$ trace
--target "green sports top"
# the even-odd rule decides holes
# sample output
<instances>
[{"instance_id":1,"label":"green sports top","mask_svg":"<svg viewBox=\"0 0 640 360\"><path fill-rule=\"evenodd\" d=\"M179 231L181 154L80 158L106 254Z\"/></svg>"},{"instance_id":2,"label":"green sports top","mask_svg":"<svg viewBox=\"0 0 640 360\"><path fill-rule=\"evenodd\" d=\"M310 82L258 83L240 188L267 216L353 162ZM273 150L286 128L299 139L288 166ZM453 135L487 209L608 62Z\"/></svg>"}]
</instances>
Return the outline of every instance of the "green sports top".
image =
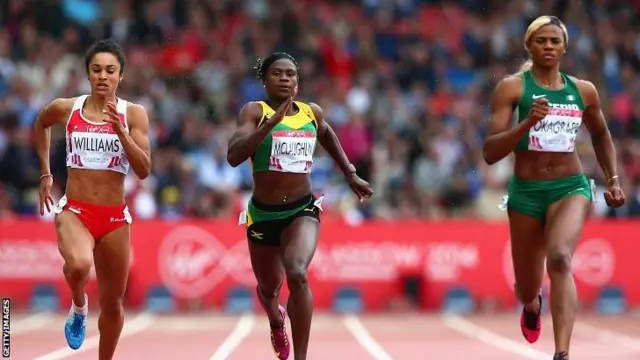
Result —
<instances>
[{"instance_id":1,"label":"green sports top","mask_svg":"<svg viewBox=\"0 0 640 360\"><path fill-rule=\"evenodd\" d=\"M313 157L317 140L317 124L314 113L308 104L294 101L299 111L293 115L284 117L282 121L275 126L261 143L251 159L252 172L269 171L295 173L310 173L313 162ZM259 124L273 116L275 112L265 101L259 101L262 108L262 115Z\"/></svg>"},{"instance_id":2,"label":"green sports top","mask_svg":"<svg viewBox=\"0 0 640 360\"><path fill-rule=\"evenodd\" d=\"M529 113L534 101L540 98L547 98L550 108L547 116L531 128L520 140L513 151L561 152L565 153L574 151L577 134L582 122L582 117L585 105L580 92L575 82L570 77L563 73L561 75L565 85L562 89L547 89L537 84L530 70L522 73L523 92L517 104L518 114L518 122L525 121L528 117Z\"/></svg>"}]
</instances>

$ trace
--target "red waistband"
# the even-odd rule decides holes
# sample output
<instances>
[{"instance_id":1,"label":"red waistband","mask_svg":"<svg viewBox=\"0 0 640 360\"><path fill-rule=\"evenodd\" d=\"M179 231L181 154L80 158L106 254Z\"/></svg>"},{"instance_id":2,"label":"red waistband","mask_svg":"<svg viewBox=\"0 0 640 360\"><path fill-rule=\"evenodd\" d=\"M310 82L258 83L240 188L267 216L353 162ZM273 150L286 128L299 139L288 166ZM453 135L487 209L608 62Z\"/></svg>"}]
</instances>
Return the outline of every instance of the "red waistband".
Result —
<instances>
[{"instance_id":1,"label":"red waistband","mask_svg":"<svg viewBox=\"0 0 640 360\"><path fill-rule=\"evenodd\" d=\"M92 208L97 210L108 211L115 210L120 211L128 206L126 203L119 205L105 205L85 202L67 198L67 205L75 206L83 208Z\"/></svg>"}]
</instances>

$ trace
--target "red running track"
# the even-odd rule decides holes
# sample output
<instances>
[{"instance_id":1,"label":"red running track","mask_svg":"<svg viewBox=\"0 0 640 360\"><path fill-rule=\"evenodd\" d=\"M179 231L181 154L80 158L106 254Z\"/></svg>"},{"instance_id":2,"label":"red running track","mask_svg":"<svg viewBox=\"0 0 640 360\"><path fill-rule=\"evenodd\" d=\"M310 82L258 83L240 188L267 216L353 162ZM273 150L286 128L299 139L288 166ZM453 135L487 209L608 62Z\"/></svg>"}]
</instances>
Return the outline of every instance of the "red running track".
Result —
<instances>
[{"instance_id":1,"label":"red running track","mask_svg":"<svg viewBox=\"0 0 640 360\"><path fill-rule=\"evenodd\" d=\"M479 315L467 317L446 317L438 315L394 314L381 315L343 316L328 314L315 314L308 360L341 359L406 360L425 359L528 359L551 360L553 345L550 318L544 318L542 339L534 345L527 344L520 334L517 314ZM235 317L204 313L195 315L172 315L128 314L125 328L115 359L192 360L271 360L275 358L270 348L267 321L261 316ZM11 324L11 359L21 360L96 359L98 343L96 317L90 316L86 342L79 351L71 351L66 346L63 333L64 315L14 315ZM573 358L582 360L612 358L619 360L640 359L640 328L637 317L630 315L622 317L599 317L592 315L580 315L574 334L572 350Z\"/></svg>"}]
</instances>

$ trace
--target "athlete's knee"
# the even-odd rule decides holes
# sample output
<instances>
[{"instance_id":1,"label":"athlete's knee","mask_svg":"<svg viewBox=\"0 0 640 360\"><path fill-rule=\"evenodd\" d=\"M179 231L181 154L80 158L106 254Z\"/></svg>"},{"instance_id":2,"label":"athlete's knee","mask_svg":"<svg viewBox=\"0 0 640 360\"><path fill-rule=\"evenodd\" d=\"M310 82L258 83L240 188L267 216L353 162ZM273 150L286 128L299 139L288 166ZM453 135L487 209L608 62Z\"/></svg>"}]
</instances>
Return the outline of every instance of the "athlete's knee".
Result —
<instances>
[{"instance_id":1,"label":"athlete's knee","mask_svg":"<svg viewBox=\"0 0 640 360\"><path fill-rule=\"evenodd\" d=\"M269 299L276 298L279 296L282 285L282 280L278 278L277 280L261 282L258 283L258 288L261 296L265 299Z\"/></svg>"},{"instance_id":2,"label":"athlete's knee","mask_svg":"<svg viewBox=\"0 0 640 360\"><path fill-rule=\"evenodd\" d=\"M66 256L63 271L64 269L65 276L75 279L80 279L87 278L90 274L91 269L93 261L91 254L71 253Z\"/></svg>"},{"instance_id":3,"label":"athlete's knee","mask_svg":"<svg viewBox=\"0 0 640 360\"><path fill-rule=\"evenodd\" d=\"M557 274L567 274L571 272L572 258L572 253L570 249L566 247L552 247L547 254L547 270L550 275Z\"/></svg>"},{"instance_id":4,"label":"athlete's knee","mask_svg":"<svg viewBox=\"0 0 640 360\"><path fill-rule=\"evenodd\" d=\"M306 288L308 285L308 275L306 262L300 261L295 261L289 264L285 264L285 271L286 273L288 286L290 290Z\"/></svg>"},{"instance_id":5,"label":"athlete's knee","mask_svg":"<svg viewBox=\"0 0 640 360\"><path fill-rule=\"evenodd\" d=\"M100 309L101 315L113 319L117 319L124 317L123 295L104 295L99 299Z\"/></svg>"}]
</instances>

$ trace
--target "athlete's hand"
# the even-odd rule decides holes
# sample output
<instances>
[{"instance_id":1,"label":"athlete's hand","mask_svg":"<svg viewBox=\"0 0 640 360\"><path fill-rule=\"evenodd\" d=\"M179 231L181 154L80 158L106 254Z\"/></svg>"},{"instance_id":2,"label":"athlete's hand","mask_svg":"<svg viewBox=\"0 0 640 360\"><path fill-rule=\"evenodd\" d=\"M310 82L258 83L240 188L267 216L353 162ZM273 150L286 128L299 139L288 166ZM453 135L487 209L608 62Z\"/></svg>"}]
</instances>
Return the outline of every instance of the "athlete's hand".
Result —
<instances>
[{"instance_id":1,"label":"athlete's hand","mask_svg":"<svg viewBox=\"0 0 640 360\"><path fill-rule=\"evenodd\" d=\"M604 194L605 202L609 207L618 208L624 205L626 200L625 195L622 189L617 181L607 187L609 188L607 190Z\"/></svg>"},{"instance_id":2,"label":"athlete's hand","mask_svg":"<svg viewBox=\"0 0 640 360\"><path fill-rule=\"evenodd\" d=\"M528 118L531 125L532 126L536 124L547 116L549 111L549 104L547 99L543 97L538 99L534 101L530 110Z\"/></svg>"},{"instance_id":3,"label":"athlete's hand","mask_svg":"<svg viewBox=\"0 0 640 360\"><path fill-rule=\"evenodd\" d=\"M51 195L51 191L53 183L53 176L44 176L40 178L39 191L39 198L40 208L39 213L43 217L45 208L49 214L51 211L51 207L54 206L54 201Z\"/></svg>"},{"instance_id":4,"label":"athlete's hand","mask_svg":"<svg viewBox=\"0 0 640 360\"><path fill-rule=\"evenodd\" d=\"M358 198L361 203L365 199L369 199L375 192L370 188L370 184L364 180L360 178L357 174L353 173L347 175L347 180L350 187L355 194Z\"/></svg>"},{"instance_id":5,"label":"athlete's hand","mask_svg":"<svg viewBox=\"0 0 640 360\"><path fill-rule=\"evenodd\" d=\"M118 134L122 133L124 130L121 119L120 120L120 115L117 110L114 102L108 102L106 109L102 112L107 116L102 120L110 124L114 131Z\"/></svg>"},{"instance_id":6,"label":"athlete's hand","mask_svg":"<svg viewBox=\"0 0 640 360\"><path fill-rule=\"evenodd\" d=\"M291 93L290 97L282 104L280 105L271 119L269 119L269 122L274 123L278 123L282 121L291 107L293 103L293 100L297 94L298 87L296 85L291 92Z\"/></svg>"}]
</instances>

